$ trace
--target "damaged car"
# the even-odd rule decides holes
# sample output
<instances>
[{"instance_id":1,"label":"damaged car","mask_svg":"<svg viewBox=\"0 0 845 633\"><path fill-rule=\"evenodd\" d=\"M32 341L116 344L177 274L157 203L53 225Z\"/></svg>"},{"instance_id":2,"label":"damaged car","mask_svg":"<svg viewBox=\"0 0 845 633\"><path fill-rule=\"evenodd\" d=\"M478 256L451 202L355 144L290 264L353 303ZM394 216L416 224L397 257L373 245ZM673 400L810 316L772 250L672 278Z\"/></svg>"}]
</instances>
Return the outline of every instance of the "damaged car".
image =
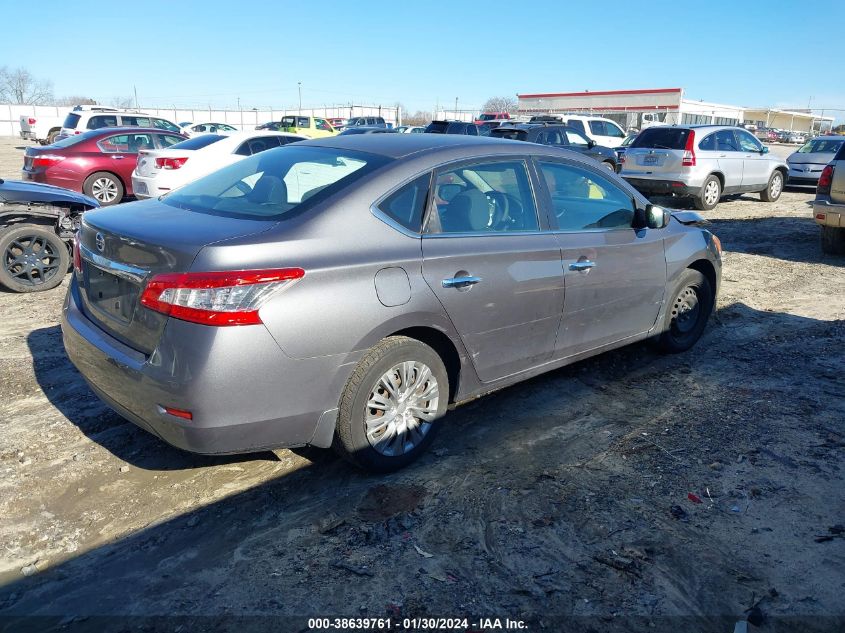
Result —
<instances>
[{"instance_id":1,"label":"damaged car","mask_svg":"<svg viewBox=\"0 0 845 633\"><path fill-rule=\"evenodd\" d=\"M73 238L80 225L81 215L87 210L99 207L99 203L93 198L62 188L48 185L0 179L0 252L3 261L0 267L0 285L12 291L21 293L47 290L58 286L69 269Z\"/></svg>"}]
</instances>

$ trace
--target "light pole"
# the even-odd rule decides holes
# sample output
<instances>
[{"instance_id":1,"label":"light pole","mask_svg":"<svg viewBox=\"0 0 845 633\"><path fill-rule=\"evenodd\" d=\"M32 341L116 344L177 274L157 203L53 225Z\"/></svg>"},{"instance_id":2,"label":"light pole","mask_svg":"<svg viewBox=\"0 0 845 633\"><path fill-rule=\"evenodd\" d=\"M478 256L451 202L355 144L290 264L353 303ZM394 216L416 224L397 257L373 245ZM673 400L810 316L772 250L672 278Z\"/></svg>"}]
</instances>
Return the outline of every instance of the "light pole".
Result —
<instances>
[{"instance_id":1,"label":"light pole","mask_svg":"<svg viewBox=\"0 0 845 633\"><path fill-rule=\"evenodd\" d=\"M301 84L301 83L302 82L298 82L299 103L299 112L301 115L302 107Z\"/></svg>"},{"instance_id":2,"label":"light pole","mask_svg":"<svg viewBox=\"0 0 845 633\"><path fill-rule=\"evenodd\" d=\"M456 97L455 100L455 118L458 119L459 119L458 110L458 97Z\"/></svg>"}]
</instances>

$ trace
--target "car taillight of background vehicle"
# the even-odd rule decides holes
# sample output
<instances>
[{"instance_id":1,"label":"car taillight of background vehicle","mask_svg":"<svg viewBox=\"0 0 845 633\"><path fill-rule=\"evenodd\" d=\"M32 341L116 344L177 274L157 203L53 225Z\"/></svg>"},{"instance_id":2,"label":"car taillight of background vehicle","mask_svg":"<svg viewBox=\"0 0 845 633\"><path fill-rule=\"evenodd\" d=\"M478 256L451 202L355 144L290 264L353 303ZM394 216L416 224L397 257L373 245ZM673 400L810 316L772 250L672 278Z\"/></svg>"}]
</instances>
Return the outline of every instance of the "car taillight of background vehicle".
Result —
<instances>
[{"instance_id":1,"label":"car taillight of background vehicle","mask_svg":"<svg viewBox=\"0 0 845 633\"><path fill-rule=\"evenodd\" d=\"M695 131L690 130L687 138L682 161L682 166L696 166L696 156L694 151L695 135Z\"/></svg>"},{"instance_id":2,"label":"car taillight of background vehicle","mask_svg":"<svg viewBox=\"0 0 845 633\"><path fill-rule=\"evenodd\" d=\"M82 267L81 252L79 242L80 237L78 232L74 237L73 244L73 265L74 271L78 274L82 274Z\"/></svg>"},{"instance_id":3,"label":"car taillight of background vehicle","mask_svg":"<svg viewBox=\"0 0 845 633\"><path fill-rule=\"evenodd\" d=\"M28 118L28 124L31 125L35 124L37 119L29 117L31 118Z\"/></svg>"},{"instance_id":4,"label":"car taillight of background vehicle","mask_svg":"<svg viewBox=\"0 0 845 633\"><path fill-rule=\"evenodd\" d=\"M817 187L817 194L829 195L831 192L831 188L834 170L834 165L826 165L820 175Z\"/></svg>"},{"instance_id":5,"label":"car taillight of background vehicle","mask_svg":"<svg viewBox=\"0 0 845 633\"><path fill-rule=\"evenodd\" d=\"M175 170L182 167L188 159L188 157L169 158L161 157L155 159L156 168L168 170Z\"/></svg>"},{"instance_id":6,"label":"car taillight of background vehicle","mask_svg":"<svg viewBox=\"0 0 845 633\"><path fill-rule=\"evenodd\" d=\"M258 313L261 306L275 294L295 281L304 277L305 271L300 268L211 272L171 273L156 275L149 281L141 296L140 303L150 309L177 319L213 326L229 326L258 324L262 323Z\"/></svg>"},{"instance_id":7,"label":"car taillight of background vehicle","mask_svg":"<svg viewBox=\"0 0 845 633\"><path fill-rule=\"evenodd\" d=\"M50 167L55 165L65 159L65 156L52 154L44 154L33 156L32 167Z\"/></svg>"}]
</instances>

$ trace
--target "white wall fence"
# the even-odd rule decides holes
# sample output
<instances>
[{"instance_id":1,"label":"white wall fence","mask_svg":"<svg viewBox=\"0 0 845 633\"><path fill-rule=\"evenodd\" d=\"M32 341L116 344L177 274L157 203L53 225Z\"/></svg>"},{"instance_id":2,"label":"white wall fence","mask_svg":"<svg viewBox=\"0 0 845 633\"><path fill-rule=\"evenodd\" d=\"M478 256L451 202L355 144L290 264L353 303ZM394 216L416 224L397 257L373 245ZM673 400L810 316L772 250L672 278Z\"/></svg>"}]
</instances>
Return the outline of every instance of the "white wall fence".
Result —
<instances>
[{"instance_id":1,"label":"white wall fence","mask_svg":"<svg viewBox=\"0 0 845 633\"><path fill-rule=\"evenodd\" d=\"M299 114L331 118L349 118L355 116L381 116L388 122L396 124L399 113L394 106L366 105L337 105L312 108L292 109L248 110L181 109L177 108L138 108L141 112L170 120L177 124L184 121L226 123L243 130L254 129L256 125L271 121L279 121L284 115ZM73 109L68 106L41 106L10 104L0 104L0 136L18 136L20 132L20 116L63 118Z\"/></svg>"}]
</instances>

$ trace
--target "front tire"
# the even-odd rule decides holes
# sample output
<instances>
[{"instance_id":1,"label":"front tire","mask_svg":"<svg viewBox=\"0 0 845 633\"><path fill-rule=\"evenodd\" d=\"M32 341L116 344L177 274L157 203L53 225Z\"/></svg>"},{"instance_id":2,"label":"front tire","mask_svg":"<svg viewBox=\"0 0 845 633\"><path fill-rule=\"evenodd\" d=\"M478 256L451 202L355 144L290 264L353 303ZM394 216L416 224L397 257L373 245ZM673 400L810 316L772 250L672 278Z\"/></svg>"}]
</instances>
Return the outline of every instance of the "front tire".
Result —
<instances>
[{"instance_id":1,"label":"front tire","mask_svg":"<svg viewBox=\"0 0 845 633\"><path fill-rule=\"evenodd\" d=\"M686 351L692 347L702 335L714 305L714 292L707 278L699 271L687 268L680 276L671 295L671 302L667 308L664 324L664 330L658 341L659 348L665 353L678 353Z\"/></svg>"},{"instance_id":2,"label":"front tire","mask_svg":"<svg viewBox=\"0 0 845 633\"><path fill-rule=\"evenodd\" d=\"M350 377L341 397L333 447L342 457L359 467L372 472L389 472L402 468L417 459L430 445L439 426L439 419L445 414L449 398L449 383L447 371L439 355L428 346L414 339L393 335L381 341L367 352Z\"/></svg>"},{"instance_id":3,"label":"front tire","mask_svg":"<svg viewBox=\"0 0 845 633\"><path fill-rule=\"evenodd\" d=\"M31 224L22 224L5 228L0 233L0 284L15 292L22 293L36 292L52 289L60 284L69 268L70 258L67 247L54 231L47 227Z\"/></svg>"},{"instance_id":4,"label":"front tire","mask_svg":"<svg viewBox=\"0 0 845 633\"><path fill-rule=\"evenodd\" d=\"M603 161L602 164L603 167L612 173L616 173L616 166L610 161Z\"/></svg>"},{"instance_id":5,"label":"front tire","mask_svg":"<svg viewBox=\"0 0 845 633\"><path fill-rule=\"evenodd\" d=\"M765 202L774 202L779 198L783 190L784 184L784 177L781 171L775 170L770 178L766 189L761 192L760 195L761 200Z\"/></svg>"},{"instance_id":6,"label":"front tire","mask_svg":"<svg viewBox=\"0 0 845 633\"><path fill-rule=\"evenodd\" d=\"M838 255L845 255L845 228L839 228L827 226L821 226L821 246L822 250L825 254Z\"/></svg>"},{"instance_id":7,"label":"front tire","mask_svg":"<svg viewBox=\"0 0 845 633\"><path fill-rule=\"evenodd\" d=\"M704 181L699 195L694 198L694 206L699 210L711 210L717 206L721 196L721 183L717 176L711 175Z\"/></svg>"},{"instance_id":8,"label":"front tire","mask_svg":"<svg viewBox=\"0 0 845 633\"><path fill-rule=\"evenodd\" d=\"M122 183L115 175L108 172L96 172L87 178L83 185L83 190L85 194L94 198L99 202L101 206L109 206L120 203L124 195L124 188Z\"/></svg>"}]
</instances>

